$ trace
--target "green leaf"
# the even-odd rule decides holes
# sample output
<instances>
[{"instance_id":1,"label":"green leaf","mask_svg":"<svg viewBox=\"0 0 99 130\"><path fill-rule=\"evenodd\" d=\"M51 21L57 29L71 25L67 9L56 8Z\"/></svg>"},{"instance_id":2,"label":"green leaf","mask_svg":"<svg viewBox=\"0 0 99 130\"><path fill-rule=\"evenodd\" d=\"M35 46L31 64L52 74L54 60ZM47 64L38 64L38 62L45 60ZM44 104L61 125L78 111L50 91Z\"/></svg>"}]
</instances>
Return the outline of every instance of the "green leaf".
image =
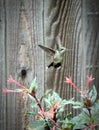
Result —
<instances>
[{"instance_id":1,"label":"green leaf","mask_svg":"<svg viewBox=\"0 0 99 130\"><path fill-rule=\"evenodd\" d=\"M77 108L75 109L80 108L82 107L82 103L77 101L76 100L75 102L73 97L72 99L66 100L65 99L61 101L61 105L62 107L66 105L71 104L73 105L73 108Z\"/></svg>"},{"instance_id":2,"label":"green leaf","mask_svg":"<svg viewBox=\"0 0 99 130\"><path fill-rule=\"evenodd\" d=\"M74 130L77 129L81 129L85 128L85 124L89 125L91 122L90 116L89 115L87 109L83 109L83 112L77 116L76 116L72 119L72 123L73 121L75 123Z\"/></svg>"},{"instance_id":3,"label":"green leaf","mask_svg":"<svg viewBox=\"0 0 99 130\"><path fill-rule=\"evenodd\" d=\"M38 105L36 103L32 103L31 106L31 108L38 108Z\"/></svg>"},{"instance_id":4,"label":"green leaf","mask_svg":"<svg viewBox=\"0 0 99 130\"><path fill-rule=\"evenodd\" d=\"M95 102L91 109L92 111L92 116L94 120L95 123L99 123L99 101L98 101L96 102Z\"/></svg>"},{"instance_id":5,"label":"green leaf","mask_svg":"<svg viewBox=\"0 0 99 130\"><path fill-rule=\"evenodd\" d=\"M53 95L52 95L54 99L54 100L59 102L61 99L61 98L58 93L54 92L53 91Z\"/></svg>"},{"instance_id":6,"label":"green leaf","mask_svg":"<svg viewBox=\"0 0 99 130\"><path fill-rule=\"evenodd\" d=\"M62 126L63 130L73 130L73 128L75 124L71 119L72 119L72 114L70 112L67 116L66 114L66 117L64 121L63 122Z\"/></svg>"},{"instance_id":7,"label":"green leaf","mask_svg":"<svg viewBox=\"0 0 99 130\"><path fill-rule=\"evenodd\" d=\"M80 106L73 106L74 109L79 109L83 107Z\"/></svg>"},{"instance_id":8,"label":"green leaf","mask_svg":"<svg viewBox=\"0 0 99 130\"><path fill-rule=\"evenodd\" d=\"M50 101L49 100L45 98L44 101L46 106L49 108L52 106Z\"/></svg>"},{"instance_id":9,"label":"green leaf","mask_svg":"<svg viewBox=\"0 0 99 130\"><path fill-rule=\"evenodd\" d=\"M34 96L32 96L29 94L28 93L29 98L33 101L34 101L36 100L32 97Z\"/></svg>"},{"instance_id":10,"label":"green leaf","mask_svg":"<svg viewBox=\"0 0 99 130\"><path fill-rule=\"evenodd\" d=\"M65 99L61 101L61 106L64 106L68 104L74 104L74 98L71 99L67 100L65 100Z\"/></svg>"},{"instance_id":11,"label":"green leaf","mask_svg":"<svg viewBox=\"0 0 99 130\"><path fill-rule=\"evenodd\" d=\"M26 112L27 115L35 115L33 116L37 115L37 112Z\"/></svg>"},{"instance_id":12,"label":"green leaf","mask_svg":"<svg viewBox=\"0 0 99 130\"><path fill-rule=\"evenodd\" d=\"M30 93L32 93L32 91L37 89L38 87L37 81L36 80L36 76L33 81L31 83L29 90Z\"/></svg>"},{"instance_id":13,"label":"green leaf","mask_svg":"<svg viewBox=\"0 0 99 130\"><path fill-rule=\"evenodd\" d=\"M52 92L52 89L48 89L50 90L46 90L46 91L42 97L41 97L40 101L41 101L48 96L48 94Z\"/></svg>"},{"instance_id":14,"label":"green leaf","mask_svg":"<svg viewBox=\"0 0 99 130\"><path fill-rule=\"evenodd\" d=\"M50 89L46 90L46 91L44 95L46 95L46 96L53 91L51 90L53 89Z\"/></svg>"},{"instance_id":15,"label":"green leaf","mask_svg":"<svg viewBox=\"0 0 99 130\"><path fill-rule=\"evenodd\" d=\"M30 123L30 128L37 130L44 130L45 125L46 125L44 120L40 120L38 121L34 121L31 125Z\"/></svg>"},{"instance_id":16,"label":"green leaf","mask_svg":"<svg viewBox=\"0 0 99 130\"><path fill-rule=\"evenodd\" d=\"M62 100L59 95L60 94L55 93L57 92L51 92L53 93L48 93L48 95L45 95L47 96L43 98L44 103L45 101L46 110L48 110L53 106L55 102L60 102Z\"/></svg>"},{"instance_id":17,"label":"green leaf","mask_svg":"<svg viewBox=\"0 0 99 130\"><path fill-rule=\"evenodd\" d=\"M97 97L97 92L95 86L93 86L93 87L89 93L89 97L93 103L94 103Z\"/></svg>"}]
</instances>

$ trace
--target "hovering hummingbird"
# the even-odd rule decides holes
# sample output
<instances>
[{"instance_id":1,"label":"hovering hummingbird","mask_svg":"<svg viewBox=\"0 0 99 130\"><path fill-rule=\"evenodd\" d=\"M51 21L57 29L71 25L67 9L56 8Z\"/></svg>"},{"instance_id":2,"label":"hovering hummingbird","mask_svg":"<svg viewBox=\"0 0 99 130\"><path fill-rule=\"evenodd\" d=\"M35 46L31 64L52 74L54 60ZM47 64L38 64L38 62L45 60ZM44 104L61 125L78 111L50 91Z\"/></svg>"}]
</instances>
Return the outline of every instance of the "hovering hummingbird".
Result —
<instances>
[{"instance_id":1,"label":"hovering hummingbird","mask_svg":"<svg viewBox=\"0 0 99 130\"><path fill-rule=\"evenodd\" d=\"M57 37L57 41L56 46L57 44L57 49L53 49L42 45L38 45L39 47L48 53L53 55L53 61L46 67L49 68L52 66L55 68L59 68L57 69L61 68L61 64L63 60L64 54L66 50L66 48L62 46L61 47L61 42L59 37Z\"/></svg>"}]
</instances>

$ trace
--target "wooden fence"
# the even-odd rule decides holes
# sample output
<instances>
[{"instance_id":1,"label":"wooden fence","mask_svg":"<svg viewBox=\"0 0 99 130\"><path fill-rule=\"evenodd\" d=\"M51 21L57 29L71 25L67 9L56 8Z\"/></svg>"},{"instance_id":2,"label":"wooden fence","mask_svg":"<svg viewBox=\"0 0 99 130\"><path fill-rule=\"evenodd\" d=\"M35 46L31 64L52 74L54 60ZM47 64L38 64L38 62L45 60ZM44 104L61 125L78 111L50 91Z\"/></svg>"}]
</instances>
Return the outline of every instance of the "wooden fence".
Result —
<instances>
[{"instance_id":1,"label":"wooden fence","mask_svg":"<svg viewBox=\"0 0 99 130\"><path fill-rule=\"evenodd\" d=\"M2 88L6 86L9 88L17 88L13 85L7 84L7 80L10 74L18 81L28 86L36 75L38 83L39 84L38 93L39 96L43 95L44 91L48 89L52 89L59 93L61 97L67 99L73 97L75 97L77 100L79 96L71 87L67 85L63 82L66 76L71 75L74 81L77 85L83 89L85 84L87 75L92 74L95 78L94 83L97 87L98 92L99 90L99 75L99 28L99 0L0 0L0 130L27 130L28 123L32 120L23 113L30 110L30 101L23 101L22 97L18 95L14 94L9 94L6 96L2 96ZM55 48L56 40L57 35L58 37L59 35L63 46L67 48L61 70L55 70L53 67L46 71L46 67L50 62L50 57L39 48L38 45L39 44L45 45L49 47ZM21 74L22 70L26 70L27 74L25 78L22 78ZM66 111L70 111L70 108Z\"/></svg>"}]
</instances>

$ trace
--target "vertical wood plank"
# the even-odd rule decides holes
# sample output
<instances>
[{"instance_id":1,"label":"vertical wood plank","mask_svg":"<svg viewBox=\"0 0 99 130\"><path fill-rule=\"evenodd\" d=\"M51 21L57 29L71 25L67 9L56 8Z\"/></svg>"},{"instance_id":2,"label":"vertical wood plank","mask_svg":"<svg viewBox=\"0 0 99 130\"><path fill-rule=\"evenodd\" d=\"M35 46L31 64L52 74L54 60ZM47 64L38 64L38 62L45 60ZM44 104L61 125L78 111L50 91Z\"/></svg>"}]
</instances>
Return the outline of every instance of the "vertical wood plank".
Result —
<instances>
[{"instance_id":1,"label":"vertical wood plank","mask_svg":"<svg viewBox=\"0 0 99 130\"><path fill-rule=\"evenodd\" d=\"M6 59L5 54L6 56L5 48L6 44L5 37L6 36L5 31L6 31L5 26L5 20L6 22L5 13L5 2L2 0L0 2L0 129L5 130L6 130L7 126L6 128L6 97L3 96L2 93L3 86L6 86Z\"/></svg>"},{"instance_id":2,"label":"vertical wood plank","mask_svg":"<svg viewBox=\"0 0 99 130\"><path fill-rule=\"evenodd\" d=\"M33 79L33 78L37 77L37 81L39 85L38 91L37 92L39 96L43 95L44 91L44 67L43 69L44 63L44 57L42 53L43 52L38 51L38 44L42 43L43 41L43 33L42 29L43 27L42 20L42 16L43 4L39 1L28 1L28 4L26 0L20 7L20 11L18 27L18 41L17 58L18 67L17 70L18 74L18 78L21 82L27 86L29 86L29 85ZM21 74L22 69L24 69L27 71L27 75L25 79L23 80L20 76L20 72ZM30 106L30 105L27 100L27 102L24 104L24 108L22 111L23 114L27 111ZM22 125L23 123L22 129L24 129L28 121L26 115L22 120ZM20 101L21 103L22 105L22 101ZM39 7L39 11L38 9ZM42 74L42 78L41 76Z\"/></svg>"},{"instance_id":3,"label":"vertical wood plank","mask_svg":"<svg viewBox=\"0 0 99 130\"><path fill-rule=\"evenodd\" d=\"M84 87L83 81L85 81L86 74L92 73L96 79L94 82L98 89L99 82L98 78L99 72L99 53L98 55L99 45L98 43L99 39L99 28L98 30L99 22L99 1L97 0L55 0L57 1L49 0L12 0L0 0L0 69L0 102L1 106L0 113L0 129L5 130L27 130L28 124L31 119L24 115L25 112L31 110L30 105L31 101L23 101L22 96L14 94L5 96L5 98L2 94L2 89L5 84L6 86L6 80L11 73L15 79L22 83L28 87L35 76L37 77L38 85L39 87L37 92L39 98L44 92L44 86L45 90L50 88L56 91L60 94L62 98L66 98L66 99L74 97L78 100L79 96L73 88L64 83L65 76L71 75L74 81L77 85L83 89ZM45 45L49 47L55 48L56 40L56 36L59 36L62 42L62 45L67 48L65 55L62 65L62 69L56 71L53 67L46 71L46 67L51 61L50 57L39 48L38 45L39 44ZM23 69L27 71L26 77L22 79L21 72ZM8 88L17 88L13 85L7 84ZM71 112L71 107L67 107L67 112Z\"/></svg>"},{"instance_id":4,"label":"vertical wood plank","mask_svg":"<svg viewBox=\"0 0 99 130\"><path fill-rule=\"evenodd\" d=\"M7 64L6 65L7 72L6 73L7 78L8 78L10 74L17 80L19 81L28 87L29 87L30 83L36 75L37 79L39 88L38 89L38 94L40 97L43 93L44 91L44 67L43 69L44 63L44 53L40 52L38 47L38 43L39 44L43 43L43 12L43 2L39 0L33 0L35 1L29 0L30 1L25 0L21 1L20 0L16 1L16 0L13 1L9 0L5 0L5 18L6 16L5 25L6 29L2 28L2 32L0 29L0 34L1 32L2 34L2 41L5 35L6 48L5 46L6 54L6 58L3 56L1 57L5 59ZM22 101L22 96L20 96L16 94L10 94L5 98L7 98L7 102L5 102L6 105L3 111L6 109L6 112L4 116L5 119L2 120L6 121L6 126L4 123L1 128L5 127L4 130L12 130L27 129L28 124L29 122L26 116L24 116L26 111L31 110L29 102L25 101ZM27 73L26 79L22 79L20 74L22 69L26 69ZM16 88L16 86L8 84L8 88ZM2 56L5 51L2 53L0 53ZM5 65L3 61L1 65L2 67L3 63ZM3 34L4 33L6 33L7 34ZM3 45L3 44L4 43L0 44ZM2 81L5 82L5 80ZM3 116L2 114L1 117Z\"/></svg>"},{"instance_id":5,"label":"vertical wood plank","mask_svg":"<svg viewBox=\"0 0 99 130\"><path fill-rule=\"evenodd\" d=\"M6 65L7 73L6 71L7 78L8 78L10 74L14 77L16 77L16 53L17 37L17 25L16 27L18 18L17 15L17 7L18 1L5 0L5 6L6 12L5 10L6 24L6 33L5 31L6 35L5 39L6 41ZM15 125L16 127L16 129L20 129L20 124L18 127L17 123L17 119L16 117L17 113L16 110L17 112L16 96L15 94L9 94L7 95L6 112L6 117L5 117L7 121L6 124L6 126L8 130L15 129ZM7 85L9 89L14 88L16 87L13 85L7 84L9 85Z\"/></svg>"},{"instance_id":6,"label":"vertical wood plank","mask_svg":"<svg viewBox=\"0 0 99 130\"><path fill-rule=\"evenodd\" d=\"M83 61L82 60L83 49L82 46L82 38L81 29L82 23L81 19L82 11L82 1L80 0L72 1L74 0L59 0L53 1L45 0L44 3L44 25L45 45L50 47L55 48L56 41L56 37L60 35L60 38L62 42L62 45L66 47L67 50L66 51L64 59L61 70L55 70L54 68L50 68L46 73L45 76L46 74L45 80L46 78L46 89L52 88L52 89L56 91L64 98L70 98L74 97L78 99L78 96L74 89L66 84L64 82L65 77L69 75L71 75L73 79L78 86L81 86L81 66ZM47 66L50 60L46 54L46 63L45 63Z\"/></svg>"},{"instance_id":7,"label":"vertical wood plank","mask_svg":"<svg viewBox=\"0 0 99 130\"><path fill-rule=\"evenodd\" d=\"M97 0L93 1L95 0L83 0L83 7L84 13L82 14L84 14L83 18L84 26L84 39L83 39L86 52L85 58L86 62L86 74L89 75L87 74L91 74L95 77L94 84L96 85L98 92L99 90L98 88L99 84L99 79L98 81L99 75L99 52L98 54L99 48L99 42L98 44L99 38L99 27L98 29L99 23L99 1ZM99 98L99 93L98 96Z\"/></svg>"}]
</instances>

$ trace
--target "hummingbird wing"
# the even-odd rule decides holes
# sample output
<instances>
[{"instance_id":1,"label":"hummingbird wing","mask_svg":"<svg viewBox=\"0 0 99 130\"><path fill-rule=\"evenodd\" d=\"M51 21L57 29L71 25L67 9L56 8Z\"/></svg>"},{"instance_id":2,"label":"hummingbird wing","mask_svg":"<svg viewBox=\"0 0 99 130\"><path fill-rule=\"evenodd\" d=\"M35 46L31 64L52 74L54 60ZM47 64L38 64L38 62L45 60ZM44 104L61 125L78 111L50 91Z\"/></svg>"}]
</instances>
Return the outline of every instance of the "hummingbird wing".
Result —
<instances>
[{"instance_id":1,"label":"hummingbird wing","mask_svg":"<svg viewBox=\"0 0 99 130\"><path fill-rule=\"evenodd\" d=\"M56 51L53 49L42 45L38 45L39 47L48 53L53 54L54 55Z\"/></svg>"}]
</instances>

